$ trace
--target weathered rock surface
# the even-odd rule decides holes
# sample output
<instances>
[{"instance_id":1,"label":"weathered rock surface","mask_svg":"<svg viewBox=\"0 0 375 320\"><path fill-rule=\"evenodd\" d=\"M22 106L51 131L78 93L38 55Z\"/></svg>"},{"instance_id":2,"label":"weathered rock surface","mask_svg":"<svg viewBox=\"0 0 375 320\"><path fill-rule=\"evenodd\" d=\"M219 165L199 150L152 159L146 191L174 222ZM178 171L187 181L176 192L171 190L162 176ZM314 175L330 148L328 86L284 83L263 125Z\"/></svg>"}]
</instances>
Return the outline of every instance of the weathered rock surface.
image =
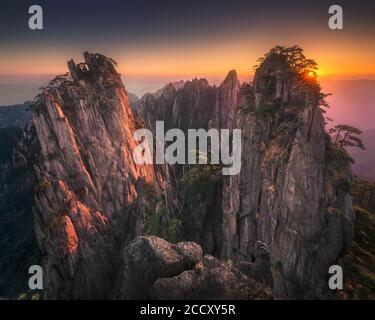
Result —
<instances>
[{"instance_id":1,"label":"weathered rock surface","mask_svg":"<svg viewBox=\"0 0 375 320\"><path fill-rule=\"evenodd\" d=\"M170 277L179 274L188 269L192 269L195 264L199 262L202 256L202 249L198 244L191 242L187 242L171 244L160 238L152 236L149 237L141 236L132 241L124 250L124 266L120 276L122 284L118 290L117 297L124 299L142 299L149 298L149 289L156 280L161 277Z\"/></svg>"},{"instance_id":2,"label":"weathered rock surface","mask_svg":"<svg viewBox=\"0 0 375 320\"><path fill-rule=\"evenodd\" d=\"M238 183L238 191L240 195L239 210L229 214L233 242L228 256L234 256L237 263L250 262L258 264L257 244L260 240L269 256L268 266L263 258L261 272L272 273L273 290L284 297L322 297L327 291L326 279L329 266L334 264L350 243L353 235L353 226L354 216L349 191L335 180L331 169L333 161L328 157L329 139L325 134L323 117L316 97L320 89L317 84L312 85L313 92L307 90L301 78L293 73L279 57L271 56L266 59L256 72L248 108L242 109L238 125L242 132L242 167ZM350 170L344 166L340 168L343 184L350 183L351 177Z\"/></svg>"},{"instance_id":3,"label":"weathered rock surface","mask_svg":"<svg viewBox=\"0 0 375 320\"><path fill-rule=\"evenodd\" d=\"M137 114L131 110L126 92L112 60L101 55L85 53L85 63L68 62L70 75L58 76L43 90L34 106L32 120L24 132L13 162L23 169L18 178L28 183L22 191L35 214L35 232L42 252L45 284L45 297L51 299L140 298L243 299L273 298L269 285L279 296L287 298L321 298L327 295L327 270L345 251L352 239L354 215L348 186L351 182L350 168L339 159L324 130L324 120L319 106L320 90L317 84L309 87L280 57L268 56L257 70L253 85L240 86L236 73L231 71L219 87L209 85L205 79L169 84L154 94L146 94L137 104ZM165 129L180 128L186 133L188 129L230 128L239 127L242 131L242 170L238 176L224 178L211 172L211 167L195 171L191 188L184 186L181 179L189 173L187 165L135 165L132 155L135 144L133 133L142 125L154 131L156 120L165 120ZM138 236L152 233L147 225L153 218L159 224L172 225L173 236L180 227L178 236L189 242L171 244L159 238ZM6 186L4 190L10 200L9 192L20 190L17 185ZM209 253L223 260L232 259L233 265L203 254ZM7 216L11 216L17 201L13 201ZM14 212L25 213L25 208L16 208ZM120 253L125 244L123 258Z\"/></svg>"},{"instance_id":4,"label":"weathered rock surface","mask_svg":"<svg viewBox=\"0 0 375 320\"><path fill-rule=\"evenodd\" d=\"M234 129L236 122L236 112L241 100L240 83L235 70L231 70L219 87L210 85L206 79L195 79L186 82L170 83L160 90L153 94L147 94L141 98L138 107L138 112L145 123L145 127L155 132L155 124L157 120L164 121L165 129L179 128L187 135L189 129ZM226 256L227 248L227 241L224 235L230 227L226 225L227 220L224 211L233 211L233 207L238 205L238 199L227 192L223 192L223 188L228 191L233 183L231 178L221 176L213 182L212 190L208 188L194 199L187 200L186 191L180 182L189 169L189 165L176 165L160 167L156 170L162 170L166 185L167 211L170 217L176 216L180 219L187 221L200 220L194 225L183 224L182 237L201 244L205 251L219 257ZM196 211L193 218L192 210Z\"/></svg>"},{"instance_id":5,"label":"weathered rock surface","mask_svg":"<svg viewBox=\"0 0 375 320\"><path fill-rule=\"evenodd\" d=\"M211 256L207 255L203 257L201 265L199 265L193 270L186 271L177 276L170 278L162 278L157 280L152 287L152 296L157 299L173 299L177 300L190 299L194 300L198 299L221 300L219 299L232 300L256 300L260 299L264 300L275 299L275 296L270 288L248 277L233 266L229 262L221 261Z\"/></svg>"},{"instance_id":6,"label":"weathered rock surface","mask_svg":"<svg viewBox=\"0 0 375 320\"><path fill-rule=\"evenodd\" d=\"M198 244L190 242L183 242L175 244L171 244L158 237L142 237L137 238L124 249L124 266L118 278L122 285L116 289L115 297L123 299L143 299L147 298L160 299L269 299L274 297L270 289L250 279L228 263L218 260L211 256L202 256L202 249Z\"/></svg>"},{"instance_id":7,"label":"weathered rock surface","mask_svg":"<svg viewBox=\"0 0 375 320\"><path fill-rule=\"evenodd\" d=\"M167 128L178 127L185 131L189 128L232 128L236 126L242 130L242 169L238 176L214 179L210 183L193 185L199 194L183 194L182 207L184 238L201 244L205 251L221 258L232 259L246 274L273 287L282 297L321 297L327 294L326 276L329 268L347 248L352 239L354 215L350 195L345 185L350 184L351 174L349 167L332 157L331 143L325 132L324 121L320 107L321 100L320 86L311 79L304 79L292 69L289 63L276 55L269 55L257 69L253 84L241 87L234 72L230 72L219 88L211 87L203 80L187 81L179 91L172 85L166 86L157 96L147 95L140 100L140 112L146 120L146 127L151 127L155 120L165 120ZM174 166L177 181L187 174L188 167ZM239 106L243 106L237 116L235 111Z\"/></svg>"},{"instance_id":8,"label":"weathered rock surface","mask_svg":"<svg viewBox=\"0 0 375 320\"><path fill-rule=\"evenodd\" d=\"M186 133L188 129L229 128L233 128L235 124L235 111L239 105L240 95L240 83L237 77L236 71L231 70L219 87L211 86L206 79L194 79L190 81L174 83L170 83L160 90L153 94L147 94L142 97L138 105L138 111L145 121L146 128L155 129L155 121L161 120L165 122L165 130L172 128L178 128L182 130Z\"/></svg>"},{"instance_id":9,"label":"weathered rock surface","mask_svg":"<svg viewBox=\"0 0 375 320\"><path fill-rule=\"evenodd\" d=\"M154 183L154 172L152 166L136 165L133 159L132 152L136 145L133 135L136 128L136 122L128 102L127 95L119 74L115 70L113 61L99 54L84 53L85 63L76 65L72 59L68 64L71 77L67 75L56 77L43 91L39 96L39 101L33 108L32 124L35 128L39 149L40 160L35 164L35 172L37 183L35 189L35 204L36 234L44 255L45 281L45 294L47 298L67 298L78 299L107 297L111 288L119 259L118 249L124 240L131 234L144 232L139 221L143 219L141 207L134 204L139 200L139 193L143 183ZM136 211L137 217L131 216Z\"/></svg>"}]
</instances>

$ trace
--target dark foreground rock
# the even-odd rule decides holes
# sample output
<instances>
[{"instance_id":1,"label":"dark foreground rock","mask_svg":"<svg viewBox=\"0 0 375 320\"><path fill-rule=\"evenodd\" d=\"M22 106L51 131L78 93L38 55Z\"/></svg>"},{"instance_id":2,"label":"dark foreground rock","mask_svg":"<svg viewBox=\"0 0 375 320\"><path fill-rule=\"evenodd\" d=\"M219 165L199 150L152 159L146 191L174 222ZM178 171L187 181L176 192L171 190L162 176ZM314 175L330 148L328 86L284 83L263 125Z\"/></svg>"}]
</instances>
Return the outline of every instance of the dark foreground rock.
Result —
<instances>
[{"instance_id":1,"label":"dark foreground rock","mask_svg":"<svg viewBox=\"0 0 375 320\"><path fill-rule=\"evenodd\" d=\"M157 280L154 284L151 291L153 298L158 299L174 299L178 300L189 299L242 299L246 300L267 299L273 299L275 298L271 290L258 282L246 276L236 268L232 266L231 262L221 261L207 254L201 262L192 270L188 270L172 278L162 278Z\"/></svg>"},{"instance_id":2,"label":"dark foreground rock","mask_svg":"<svg viewBox=\"0 0 375 320\"><path fill-rule=\"evenodd\" d=\"M124 266L118 277L120 285L116 288L114 298L125 299L275 299L271 290L246 276L233 266L230 261L225 262L208 255L202 256L202 249L198 244L191 242L183 242L176 244L171 244L160 238L152 236L150 237L142 236L137 238L124 249Z\"/></svg>"}]
</instances>

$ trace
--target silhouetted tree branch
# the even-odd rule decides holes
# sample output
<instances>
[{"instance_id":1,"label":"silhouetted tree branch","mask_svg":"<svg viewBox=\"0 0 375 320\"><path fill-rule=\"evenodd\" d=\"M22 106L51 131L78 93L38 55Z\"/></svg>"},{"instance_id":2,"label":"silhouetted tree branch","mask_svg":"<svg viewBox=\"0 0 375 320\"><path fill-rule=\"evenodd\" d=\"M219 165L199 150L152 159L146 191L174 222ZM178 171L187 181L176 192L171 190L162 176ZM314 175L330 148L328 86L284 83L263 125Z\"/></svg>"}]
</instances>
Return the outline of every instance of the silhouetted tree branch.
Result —
<instances>
[{"instance_id":1,"label":"silhouetted tree branch","mask_svg":"<svg viewBox=\"0 0 375 320\"><path fill-rule=\"evenodd\" d=\"M359 136L362 132L361 130L352 126L348 125L340 124L342 125L337 125L329 131L329 132L332 137L334 143L338 145L339 145L340 148L351 147L357 147L363 150L365 150L366 149L362 141L359 137Z\"/></svg>"}]
</instances>

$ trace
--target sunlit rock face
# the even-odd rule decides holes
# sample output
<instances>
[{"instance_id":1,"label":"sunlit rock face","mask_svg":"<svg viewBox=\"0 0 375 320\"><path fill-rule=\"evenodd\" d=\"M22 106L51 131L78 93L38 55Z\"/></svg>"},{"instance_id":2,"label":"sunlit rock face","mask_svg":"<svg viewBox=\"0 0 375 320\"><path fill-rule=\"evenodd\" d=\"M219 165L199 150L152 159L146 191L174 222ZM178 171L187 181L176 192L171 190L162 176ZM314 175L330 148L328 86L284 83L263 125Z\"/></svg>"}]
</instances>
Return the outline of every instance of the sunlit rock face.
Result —
<instances>
[{"instance_id":1,"label":"sunlit rock face","mask_svg":"<svg viewBox=\"0 0 375 320\"><path fill-rule=\"evenodd\" d=\"M171 219L181 208L178 186L179 175L169 165L161 166L136 165L133 160L133 150L137 146L133 136L136 129L144 125L153 130L156 120L164 120L167 128L179 127L185 131L191 128L232 128L239 95L239 84L235 72L230 72L220 87L211 86L204 79L168 85L154 95L146 95L139 103L138 114L132 113L126 92L112 60L101 55L84 53L85 63L76 64L73 60L68 62L69 73L55 78L42 91L32 107L32 118L16 152L17 162L29 167L33 182L32 192L36 234L43 259L45 297L51 299L108 298L113 287L121 258L119 249L136 236L148 233L147 216L157 208L143 191L151 186L163 193L166 209L166 220ZM216 235L214 239L218 255L221 247L222 213L218 212L203 212L203 217L211 227L203 230L197 240L202 240L210 251L213 245L212 234ZM218 197L219 208L222 200L220 191ZM142 108L147 108L147 112L142 112Z\"/></svg>"},{"instance_id":2,"label":"sunlit rock face","mask_svg":"<svg viewBox=\"0 0 375 320\"><path fill-rule=\"evenodd\" d=\"M43 90L32 107L32 120L24 132L13 157L14 166L24 168L18 179L25 181L28 208L34 207L35 232L43 258L45 298L53 299L146 298L171 298L176 297L230 299L274 298L274 294L267 288L271 286L279 298L324 298L327 294L327 270L346 249L352 238L354 217L348 185L352 182L350 169L335 158L330 140L325 133L323 116L319 107L320 88L312 79L308 81L297 74L279 57L269 56L257 69L253 84L240 84L234 71L230 72L220 86L212 86L204 79L169 84L154 94L147 94L138 101L136 113L131 110L126 92L112 60L101 55L85 53L85 63L77 64L71 60L68 64L70 73L56 78ZM188 129L242 129L242 166L239 175L227 177L200 172L209 184L196 185L190 190L181 180L189 174L189 165L139 165L134 163L133 154L136 143L133 136L136 129L144 126L154 132L157 119L165 122L165 129L180 128L186 134ZM140 235L160 235L148 225L156 212L158 230L177 221L181 229L176 241L185 240L197 243L173 245L154 237L136 237ZM154 261L147 261L154 256L162 247L164 252ZM192 255L183 253L184 249L193 250Z\"/></svg>"},{"instance_id":3,"label":"sunlit rock face","mask_svg":"<svg viewBox=\"0 0 375 320\"><path fill-rule=\"evenodd\" d=\"M142 231L142 210L138 208L136 220L131 217L139 194L140 186L145 183L154 183L154 172L151 166L134 164L133 153L136 143L133 137L136 122L128 101L120 76L116 71L112 60L101 55L85 53L85 63L76 65L72 60L68 63L70 74L55 78L40 94L38 103L34 106L32 121L39 146L40 160L35 166L36 185L35 190L35 202L36 234L45 257L43 265L46 273L45 293L47 298L105 298L112 286L118 259L117 246L130 234Z\"/></svg>"},{"instance_id":4,"label":"sunlit rock face","mask_svg":"<svg viewBox=\"0 0 375 320\"><path fill-rule=\"evenodd\" d=\"M323 117L315 96L318 89L313 83L308 91L303 80L291 70L287 68L284 61L279 58L271 56L257 69L247 109L242 110L239 117L238 126L242 131L242 166L238 183L239 203L239 209L230 215L228 224L233 227L229 234L233 238L230 255L236 257L238 263L253 269L250 273L259 271L279 295L286 297L323 297L327 292L327 278L329 266L335 263L352 239L354 217L350 195L347 189L335 182L330 169L332 165L328 158L329 139L325 134ZM343 180L350 182L352 173L344 165L340 170Z\"/></svg>"}]
</instances>

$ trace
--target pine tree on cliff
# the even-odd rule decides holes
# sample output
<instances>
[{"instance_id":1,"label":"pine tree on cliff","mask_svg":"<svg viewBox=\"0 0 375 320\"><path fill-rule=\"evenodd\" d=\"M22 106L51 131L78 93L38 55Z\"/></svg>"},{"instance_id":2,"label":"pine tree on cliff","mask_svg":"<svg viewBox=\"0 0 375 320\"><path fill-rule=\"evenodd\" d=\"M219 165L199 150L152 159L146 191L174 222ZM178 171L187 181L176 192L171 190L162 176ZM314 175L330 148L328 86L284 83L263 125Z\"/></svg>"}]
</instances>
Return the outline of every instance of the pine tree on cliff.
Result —
<instances>
[{"instance_id":1,"label":"pine tree on cliff","mask_svg":"<svg viewBox=\"0 0 375 320\"><path fill-rule=\"evenodd\" d=\"M362 132L361 130L355 127L349 125L341 124L342 125L337 125L329 131L333 138L333 142L342 148L349 147L357 147L363 150L365 150L366 149L362 141L359 137L359 136Z\"/></svg>"},{"instance_id":2,"label":"pine tree on cliff","mask_svg":"<svg viewBox=\"0 0 375 320\"><path fill-rule=\"evenodd\" d=\"M318 70L318 66L316 62L311 59L307 59L303 53L303 49L296 45L291 47L281 46L276 46L267 53L262 57L258 59L259 65L254 66L257 68L264 62L267 57L274 56L284 57L286 61L293 71L301 75L305 75L309 77L314 77L317 75L316 71Z\"/></svg>"}]
</instances>

